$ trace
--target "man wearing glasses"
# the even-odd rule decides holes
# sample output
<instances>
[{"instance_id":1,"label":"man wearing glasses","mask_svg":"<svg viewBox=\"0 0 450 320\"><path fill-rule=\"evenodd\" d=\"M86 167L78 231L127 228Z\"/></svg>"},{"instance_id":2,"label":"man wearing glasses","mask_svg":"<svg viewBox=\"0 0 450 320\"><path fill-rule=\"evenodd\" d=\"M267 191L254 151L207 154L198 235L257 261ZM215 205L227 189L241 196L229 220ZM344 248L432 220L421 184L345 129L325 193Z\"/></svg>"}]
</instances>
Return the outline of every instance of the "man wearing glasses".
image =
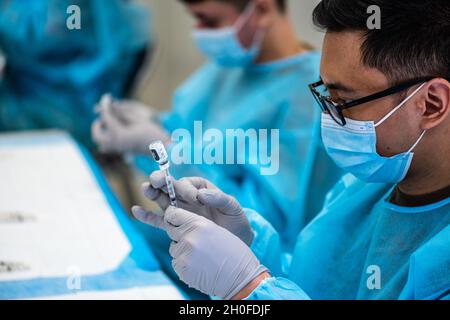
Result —
<instances>
[{"instance_id":1,"label":"man wearing glasses","mask_svg":"<svg viewBox=\"0 0 450 320\"><path fill-rule=\"evenodd\" d=\"M254 211L241 209L238 203L204 180L192 178L174 183L184 201L181 209L169 208L167 197L160 189L159 174L153 174L152 185L146 193L166 210L164 218L134 209L139 220L166 230L173 241L170 252L173 258L173 266L182 280L205 293L228 299L450 299L450 7L449 0L322 0L314 11L314 23L326 31L321 68L321 81L309 85L322 110L322 137L328 153L338 165L349 173L329 194L321 214L300 233L292 259L283 259L277 233ZM367 7L379 5L382 15L381 30L367 29ZM202 207L203 198L216 198L216 206Z\"/></svg>"}]
</instances>

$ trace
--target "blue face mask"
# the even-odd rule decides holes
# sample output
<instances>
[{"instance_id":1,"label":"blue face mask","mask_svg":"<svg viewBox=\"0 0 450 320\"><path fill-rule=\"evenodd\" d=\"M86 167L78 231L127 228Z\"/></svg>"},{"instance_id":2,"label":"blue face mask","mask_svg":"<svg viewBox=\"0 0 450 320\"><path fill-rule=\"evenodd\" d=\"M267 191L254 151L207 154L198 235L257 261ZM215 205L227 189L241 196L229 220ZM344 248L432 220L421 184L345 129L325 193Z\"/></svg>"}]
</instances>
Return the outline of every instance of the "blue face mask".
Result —
<instances>
[{"instance_id":1,"label":"blue face mask","mask_svg":"<svg viewBox=\"0 0 450 320\"><path fill-rule=\"evenodd\" d=\"M328 154L336 163L341 168L345 171L352 174L363 181L373 183L397 183L404 180L410 168L414 155L413 151L425 135L426 131L423 132L415 144L406 152L389 158L380 156L377 152L377 146L376 128L388 119L411 99L425 84L423 84L409 96L398 106L376 124L372 121L357 121L350 119L346 119L347 125L343 127L336 123L329 114L322 114L322 136L325 147Z\"/></svg>"},{"instance_id":2,"label":"blue face mask","mask_svg":"<svg viewBox=\"0 0 450 320\"><path fill-rule=\"evenodd\" d=\"M262 32L258 31L254 38L253 45L248 49L243 47L238 37L240 31L252 13L255 7L253 1L233 26L220 29L217 30L195 29L192 35L195 42L200 51L213 61L224 67L246 67L255 61L260 52L263 36Z\"/></svg>"}]
</instances>

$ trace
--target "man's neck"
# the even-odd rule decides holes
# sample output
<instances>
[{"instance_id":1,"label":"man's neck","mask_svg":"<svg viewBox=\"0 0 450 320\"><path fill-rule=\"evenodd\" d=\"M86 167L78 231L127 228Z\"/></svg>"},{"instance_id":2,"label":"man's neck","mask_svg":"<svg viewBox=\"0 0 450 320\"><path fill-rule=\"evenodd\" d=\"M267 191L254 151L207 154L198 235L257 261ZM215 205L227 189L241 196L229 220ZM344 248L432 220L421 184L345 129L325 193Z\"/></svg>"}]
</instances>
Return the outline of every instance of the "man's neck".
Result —
<instances>
[{"instance_id":1,"label":"man's neck","mask_svg":"<svg viewBox=\"0 0 450 320\"><path fill-rule=\"evenodd\" d=\"M450 160L449 162L450 147L443 145L438 146L435 142L432 146L435 149L425 151L421 149L421 157L418 153L411 168L411 172L405 180L401 182L398 186L403 193L414 196L415 195L420 195L429 194L445 188L450 185ZM446 140L437 139L434 141L444 141Z\"/></svg>"},{"instance_id":2,"label":"man's neck","mask_svg":"<svg viewBox=\"0 0 450 320\"><path fill-rule=\"evenodd\" d=\"M270 62L283 59L309 51L311 47L301 43L296 35L293 27L287 16L280 16L279 20L275 22L273 26L266 32L262 46L260 55L257 60L258 64Z\"/></svg>"}]
</instances>

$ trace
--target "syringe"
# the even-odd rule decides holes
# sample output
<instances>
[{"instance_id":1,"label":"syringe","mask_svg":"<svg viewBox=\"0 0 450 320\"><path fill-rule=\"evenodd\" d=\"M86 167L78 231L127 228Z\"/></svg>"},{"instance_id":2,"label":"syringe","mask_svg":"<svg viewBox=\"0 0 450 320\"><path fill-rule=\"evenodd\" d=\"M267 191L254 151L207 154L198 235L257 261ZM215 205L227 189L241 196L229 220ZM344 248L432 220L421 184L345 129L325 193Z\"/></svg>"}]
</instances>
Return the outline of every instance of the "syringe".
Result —
<instances>
[{"instance_id":1,"label":"syringe","mask_svg":"<svg viewBox=\"0 0 450 320\"><path fill-rule=\"evenodd\" d=\"M170 174L169 169L170 165L168 155L165 149L164 144L160 141L156 141L149 146L150 151L154 159L158 164L160 168L164 173L167 187L167 190L169 197L171 205L177 207L176 195L173 183L173 179Z\"/></svg>"}]
</instances>

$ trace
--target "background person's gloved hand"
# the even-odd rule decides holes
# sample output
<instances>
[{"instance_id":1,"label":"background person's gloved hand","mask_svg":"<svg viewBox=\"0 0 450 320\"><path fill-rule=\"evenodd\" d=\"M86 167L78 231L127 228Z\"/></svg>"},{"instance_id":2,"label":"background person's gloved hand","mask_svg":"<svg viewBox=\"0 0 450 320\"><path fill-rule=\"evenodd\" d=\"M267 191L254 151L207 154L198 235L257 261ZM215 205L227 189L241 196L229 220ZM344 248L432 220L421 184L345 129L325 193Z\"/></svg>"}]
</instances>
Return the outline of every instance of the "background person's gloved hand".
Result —
<instances>
[{"instance_id":1,"label":"background person's gloved hand","mask_svg":"<svg viewBox=\"0 0 450 320\"><path fill-rule=\"evenodd\" d=\"M100 117L92 124L92 137L99 147L100 152L107 153L122 153L145 154L149 152L148 148L151 143L158 140L168 143L170 139L169 135L156 119L156 112L142 104L136 102L128 101L121 102L113 101L111 97L107 95L102 98L97 108Z\"/></svg>"},{"instance_id":2,"label":"background person's gloved hand","mask_svg":"<svg viewBox=\"0 0 450 320\"><path fill-rule=\"evenodd\" d=\"M237 237L228 231L202 216L179 208L168 207L163 217L151 212L147 212L139 207L132 207L133 213L138 220L166 231L169 236L173 241L169 251L173 259L172 264L175 271L182 281L205 294L227 299L235 297L238 293L259 276L268 271L260 263L248 246Z\"/></svg>"},{"instance_id":3,"label":"background person's gloved hand","mask_svg":"<svg viewBox=\"0 0 450 320\"><path fill-rule=\"evenodd\" d=\"M209 181L205 179L196 177L174 180L174 185L178 206L186 210L193 212L206 218L214 222L218 225L226 229L238 237L245 243L250 246L254 238L254 234L241 206L237 200L233 197L224 193ZM145 196L151 200L157 202L162 210L166 210L170 206L170 201L166 191L166 185L164 173L161 171L154 171L150 177L150 182L144 183L142 187Z\"/></svg>"}]
</instances>

